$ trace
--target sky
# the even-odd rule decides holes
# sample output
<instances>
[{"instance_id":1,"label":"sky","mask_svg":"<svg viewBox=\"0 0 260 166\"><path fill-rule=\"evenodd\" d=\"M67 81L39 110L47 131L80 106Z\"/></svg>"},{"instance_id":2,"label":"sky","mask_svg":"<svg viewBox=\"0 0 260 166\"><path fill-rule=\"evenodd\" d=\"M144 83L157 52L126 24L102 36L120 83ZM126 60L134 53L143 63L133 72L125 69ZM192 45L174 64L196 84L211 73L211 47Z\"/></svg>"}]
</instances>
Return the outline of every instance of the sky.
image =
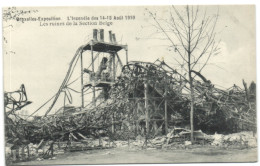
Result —
<instances>
[{"instance_id":1,"label":"sky","mask_svg":"<svg viewBox=\"0 0 260 166\"><path fill-rule=\"evenodd\" d=\"M84 26L40 26L40 21L35 21L22 23L17 21L12 22L13 27L5 27L8 23L4 23L4 34L8 39L8 43L4 46L4 50L10 50L16 52L4 56L4 91L13 91L18 89L22 83L25 85L28 97L33 103L25 108L30 112L34 111L57 92L68 70L69 64L77 49L82 45L87 43L91 38L92 28L105 29L105 41L108 41L107 32L111 30L116 33L119 44L128 44L128 49L129 61L145 61L152 62L163 57L167 63L178 69L172 57L174 53L167 50L167 41L163 41L145 38L152 31L148 25L151 20L145 12L145 7L139 7L75 7L29 8L22 8L25 10L38 10L38 12L22 16L25 17L60 17L66 23L68 16L86 16L90 17L111 16L135 16L135 20L121 20L113 21L113 25L109 26L105 25L101 26L86 25ZM209 14L215 14L219 8L219 18L216 29L218 33L216 38L220 40L220 45L221 53L211 58L209 65L201 72L205 77L218 86L228 88L235 84L242 87L242 78L249 84L252 81L256 81L256 59L255 18L255 10L254 6L242 6L207 6L207 10ZM164 17L168 17L168 6L149 6L148 9L152 11L156 11L159 16ZM90 56L86 54L83 65L88 66ZM125 52L120 50L119 55L125 63ZM79 74L79 68L76 68L73 78L76 78ZM40 111L43 113L48 107L48 105ZM79 89L80 84L74 86ZM200 8L205 9L205 6Z\"/></svg>"}]
</instances>

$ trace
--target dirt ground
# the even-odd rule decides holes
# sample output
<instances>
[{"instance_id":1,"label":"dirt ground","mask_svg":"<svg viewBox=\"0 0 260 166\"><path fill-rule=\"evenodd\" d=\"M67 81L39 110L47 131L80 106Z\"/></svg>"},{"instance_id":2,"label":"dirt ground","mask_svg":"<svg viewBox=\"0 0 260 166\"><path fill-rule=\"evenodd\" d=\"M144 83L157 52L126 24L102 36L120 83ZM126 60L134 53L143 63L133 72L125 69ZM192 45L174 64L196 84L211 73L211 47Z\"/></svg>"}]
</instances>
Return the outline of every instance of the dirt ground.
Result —
<instances>
[{"instance_id":1,"label":"dirt ground","mask_svg":"<svg viewBox=\"0 0 260 166\"><path fill-rule=\"evenodd\" d=\"M95 150L75 152L70 152L63 154L55 156L56 159L48 159L40 161L32 161L16 163L14 164L18 165L43 165L72 164L112 164L135 163L179 163L202 162L257 162L257 148L249 149L228 149L209 147L196 147L198 148L168 150L158 149L135 150L126 148L119 148L100 150Z\"/></svg>"}]
</instances>

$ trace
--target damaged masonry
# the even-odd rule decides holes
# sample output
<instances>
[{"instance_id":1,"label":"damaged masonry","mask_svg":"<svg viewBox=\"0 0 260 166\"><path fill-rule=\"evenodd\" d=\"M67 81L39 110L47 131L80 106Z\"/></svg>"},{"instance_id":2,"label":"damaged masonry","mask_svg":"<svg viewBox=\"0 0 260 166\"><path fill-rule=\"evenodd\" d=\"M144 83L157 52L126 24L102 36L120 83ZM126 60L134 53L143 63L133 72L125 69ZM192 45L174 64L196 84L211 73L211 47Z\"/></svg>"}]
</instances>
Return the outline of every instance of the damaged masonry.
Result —
<instances>
[{"instance_id":1,"label":"damaged masonry","mask_svg":"<svg viewBox=\"0 0 260 166\"><path fill-rule=\"evenodd\" d=\"M33 116L41 107L28 117L20 117L18 112L22 110L25 106L32 103L27 96L24 84L19 90L4 93L5 117L5 133L7 148L7 160L16 161L35 159L42 160L67 151L77 151L118 147L130 147L135 146L141 148L162 148L184 146L191 144L190 139L190 116L189 112L190 106L189 87L187 79L176 70L170 67L166 62L158 60L153 63L148 62L132 61L128 62L128 47L117 43L115 34L109 31L109 42L104 41L104 30L93 29L93 39L85 45L79 47L71 61L66 75L57 93L42 106L51 103L44 116ZM244 88L235 85L227 89L216 88L213 83L198 72L192 71L196 78L194 82L195 100L194 123L195 127L194 136L195 140L194 144L210 144L216 146L229 146L237 144L249 147L256 147L256 86L253 81L249 87L243 80ZM78 61L81 66L81 73L79 78L81 91L76 90L69 86L77 80L71 80L71 76ZM63 93L65 94L63 106L53 114L50 114L54 106ZM81 107L73 106L71 93L79 93L81 97ZM85 68L83 61L83 56L91 56L91 63ZM124 65L118 52L124 49L126 61ZM86 104L86 98L91 98L91 102ZM65 104L65 100L70 101L70 105Z\"/></svg>"}]
</instances>

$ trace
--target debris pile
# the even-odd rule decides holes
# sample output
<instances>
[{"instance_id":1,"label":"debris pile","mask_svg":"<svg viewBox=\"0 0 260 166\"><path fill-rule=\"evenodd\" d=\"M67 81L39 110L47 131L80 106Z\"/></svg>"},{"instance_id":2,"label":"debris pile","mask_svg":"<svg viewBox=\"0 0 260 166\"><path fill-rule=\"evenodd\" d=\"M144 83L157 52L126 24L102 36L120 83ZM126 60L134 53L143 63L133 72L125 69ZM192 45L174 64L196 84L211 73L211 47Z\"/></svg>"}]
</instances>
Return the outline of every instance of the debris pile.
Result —
<instances>
[{"instance_id":1,"label":"debris pile","mask_svg":"<svg viewBox=\"0 0 260 166\"><path fill-rule=\"evenodd\" d=\"M21 156L28 158L39 155L43 158L53 158L54 154L64 153L64 151L74 151L115 147L132 147L152 148L181 147L190 146L190 129L183 127L175 127L189 125L190 95L190 90L186 76L179 73L164 62L158 60L154 63L134 61L130 62L120 68L121 75L116 78L116 68L115 57L119 58L117 63L123 65L116 51L123 49L127 50L127 46L121 46L114 42L107 43L96 40L82 46L78 49L71 62L66 76L58 92L54 97L52 104L43 116L35 116L28 118L21 117L16 113L27 105L32 103L28 101L24 85L17 91L5 93L5 121L6 125L5 132L6 142L10 145L6 152L15 160ZM211 144L216 146L240 144L252 147L256 146L256 139L249 134L241 131L256 131L256 86L254 82L248 87L244 82L244 89L235 85L228 89L222 89L218 88L198 72L193 71L194 77L194 96L195 100L194 119L195 132L194 133L195 143L202 144ZM109 54L109 58L103 57L97 72L88 69L81 69L81 92L71 89L70 77L79 58L85 50L91 50L92 61L98 57L100 52ZM82 93L82 107L76 107L72 105L64 106L54 114L48 115L62 91L71 103L72 99L71 92ZM89 89L93 90L92 102L84 106L84 95ZM209 135L204 133L225 132L230 133L241 132L236 134L224 135L219 134ZM91 83L83 84L83 74L90 76ZM110 74L109 80L105 76L102 80L102 74ZM93 51L97 52L97 56L93 58ZM20 98L14 98L16 94ZM105 69L110 72L105 73Z\"/></svg>"},{"instance_id":2,"label":"debris pile","mask_svg":"<svg viewBox=\"0 0 260 166\"><path fill-rule=\"evenodd\" d=\"M231 146L235 147L237 146L241 147L241 146L254 148L255 147L257 146L257 140L256 136L254 136L252 132L238 132L240 133L235 133L226 135L218 134L217 133L212 136L214 140L213 139L212 145L217 146L224 146L228 147Z\"/></svg>"},{"instance_id":3,"label":"debris pile","mask_svg":"<svg viewBox=\"0 0 260 166\"><path fill-rule=\"evenodd\" d=\"M74 141L66 142L58 142L48 141L46 142L42 140L39 144L33 144L31 143L18 149L11 149L15 147L11 144L7 144L5 149L6 155L7 160L18 161L25 161L31 159L35 159L40 161L46 159L55 159L54 155L62 154L67 152L71 152L87 150L100 149L104 149L116 147L117 145L120 146L120 143L117 141L116 143L111 141L108 137L102 137L98 139L93 139L91 138L83 140L79 142Z\"/></svg>"},{"instance_id":4,"label":"debris pile","mask_svg":"<svg viewBox=\"0 0 260 166\"><path fill-rule=\"evenodd\" d=\"M140 136L138 136L136 140L131 140L130 142L124 141L115 141L116 146L122 148L128 147L135 148L152 148L159 149L163 148L172 149L185 148L191 145L191 142L190 142L188 137L190 133L190 131L182 128L177 128L172 130L165 136L159 136L154 138L147 141L147 144L145 144L145 138ZM257 146L257 140L256 136L254 136L252 132L243 132L230 134L226 135L220 134L215 133L214 135L209 135L204 133L200 130L194 132L195 138L196 139L195 144L213 146L227 147L234 148L238 147L253 148Z\"/></svg>"}]
</instances>

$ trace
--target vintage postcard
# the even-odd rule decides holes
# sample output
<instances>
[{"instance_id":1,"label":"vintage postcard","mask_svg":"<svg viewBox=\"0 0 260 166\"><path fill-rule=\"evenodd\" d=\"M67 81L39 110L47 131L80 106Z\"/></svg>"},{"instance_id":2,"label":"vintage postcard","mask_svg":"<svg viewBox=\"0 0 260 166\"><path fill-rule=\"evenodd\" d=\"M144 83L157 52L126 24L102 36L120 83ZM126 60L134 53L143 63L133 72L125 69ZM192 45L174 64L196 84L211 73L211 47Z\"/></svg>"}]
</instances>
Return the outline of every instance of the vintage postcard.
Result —
<instances>
[{"instance_id":1,"label":"vintage postcard","mask_svg":"<svg viewBox=\"0 0 260 166\"><path fill-rule=\"evenodd\" d=\"M44 165L85 164L113 164L176 163L257 162L256 77L256 22L254 5L197 5L170 5L168 6L140 6L66 7L6 7L2 9L3 28L4 104L5 145L5 160L7 165Z\"/></svg>"}]
</instances>

